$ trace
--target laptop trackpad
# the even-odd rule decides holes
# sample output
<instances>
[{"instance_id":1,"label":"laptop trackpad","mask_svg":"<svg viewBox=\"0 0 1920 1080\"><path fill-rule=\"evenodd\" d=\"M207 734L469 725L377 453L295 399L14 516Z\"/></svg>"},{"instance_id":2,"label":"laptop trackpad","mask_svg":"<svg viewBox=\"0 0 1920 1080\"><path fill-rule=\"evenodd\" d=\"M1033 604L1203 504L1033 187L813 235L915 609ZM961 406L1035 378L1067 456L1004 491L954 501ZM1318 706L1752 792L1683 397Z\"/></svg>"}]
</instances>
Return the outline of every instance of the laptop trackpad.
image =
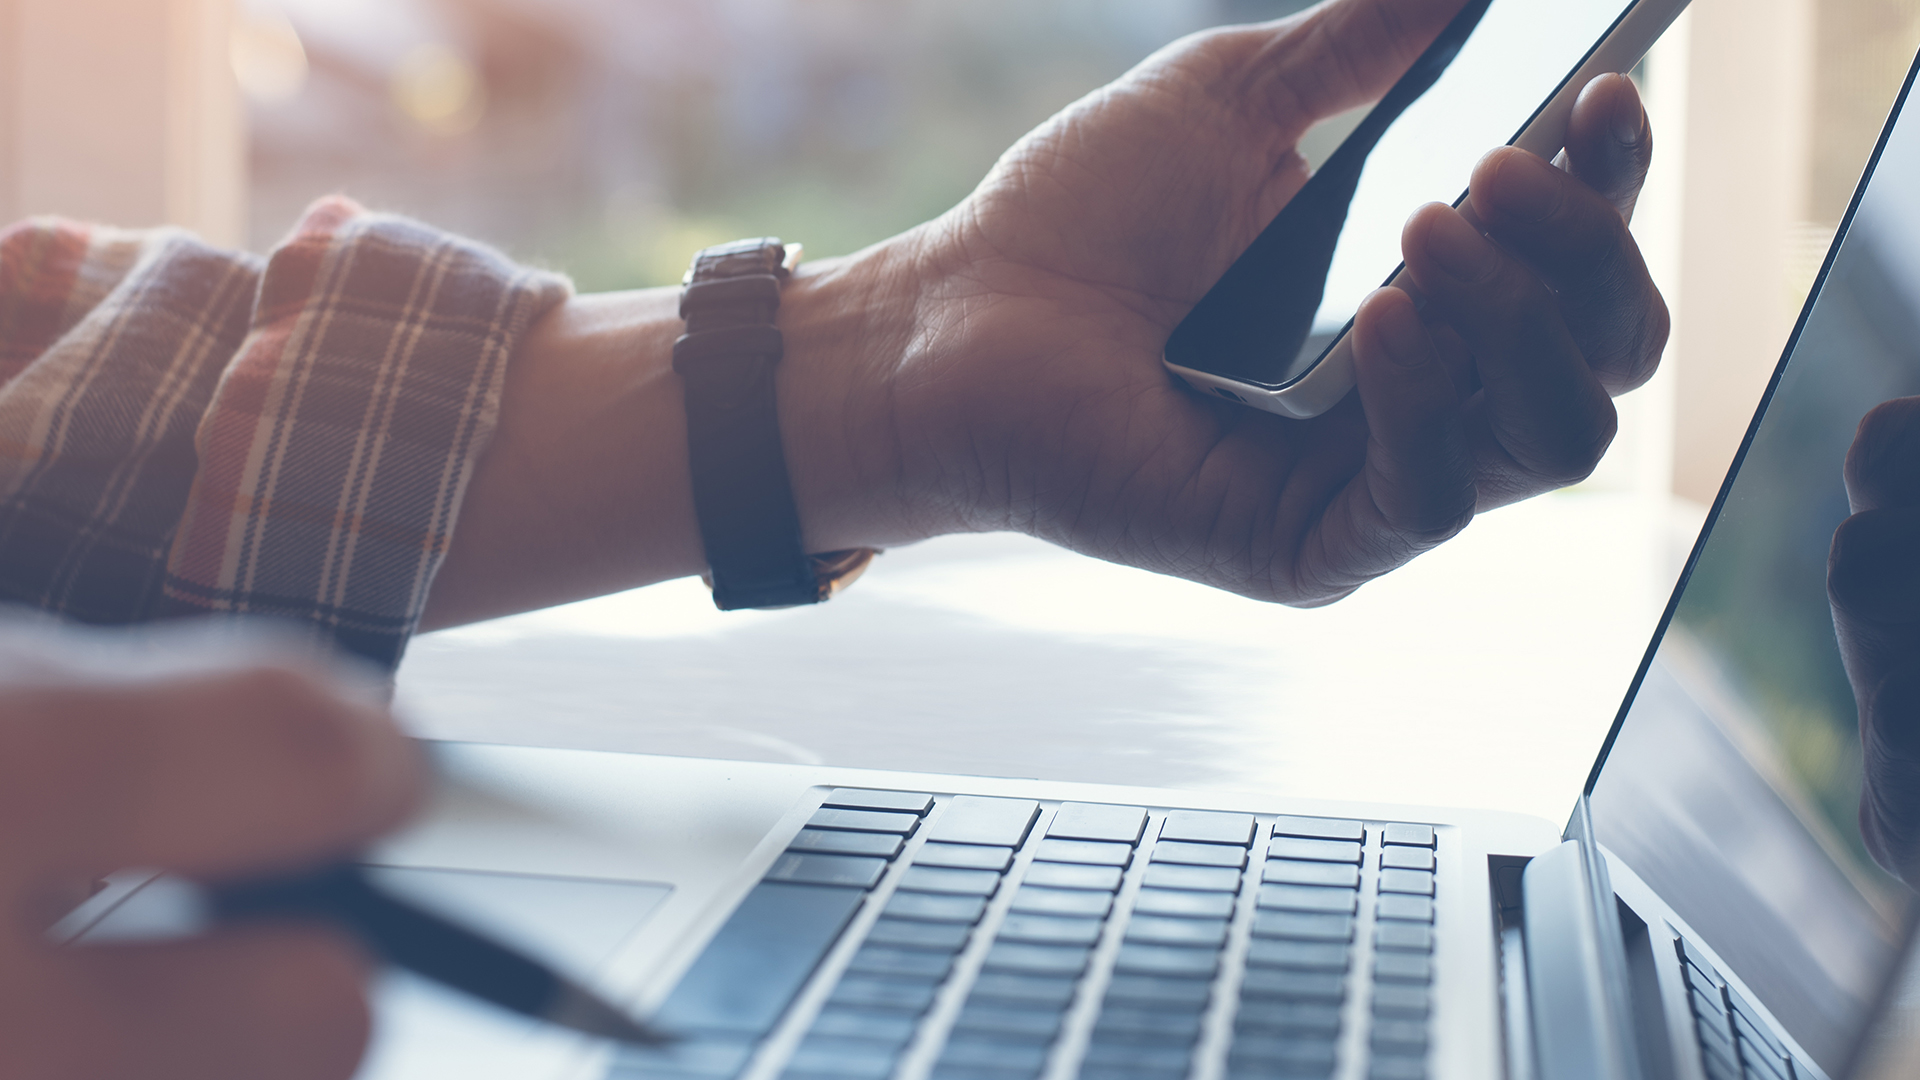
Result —
<instances>
[{"instance_id":1,"label":"laptop trackpad","mask_svg":"<svg viewBox=\"0 0 1920 1080\"><path fill-rule=\"evenodd\" d=\"M516 946L588 982L672 892L671 886L656 883L447 869L379 867L370 875L394 892ZM578 1039L517 1018L407 973L392 971L382 975L374 990L375 1031L369 1051L357 1080L520 1080L551 1075L579 1050Z\"/></svg>"}]
</instances>

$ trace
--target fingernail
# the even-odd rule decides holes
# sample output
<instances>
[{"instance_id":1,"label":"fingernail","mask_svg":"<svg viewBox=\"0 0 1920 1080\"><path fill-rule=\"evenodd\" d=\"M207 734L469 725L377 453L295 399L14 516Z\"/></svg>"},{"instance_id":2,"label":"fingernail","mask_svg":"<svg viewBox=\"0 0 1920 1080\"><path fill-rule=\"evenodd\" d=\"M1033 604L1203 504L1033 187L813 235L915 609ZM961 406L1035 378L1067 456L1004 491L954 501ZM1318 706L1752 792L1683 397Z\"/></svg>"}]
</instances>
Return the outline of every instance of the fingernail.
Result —
<instances>
[{"instance_id":1,"label":"fingernail","mask_svg":"<svg viewBox=\"0 0 1920 1080\"><path fill-rule=\"evenodd\" d=\"M1507 216L1522 221L1537 222L1545 219L1559 209L1562 198L1562 174L1551 164L1531 154L1513 151L1502 158L1492 176L1494 189L1491 193L1500 211Z\"/></svg>"},{"instance_id":2,"label":"fingernail","mask_svg":"<svg viewBox=\"0 0 1920 1080\"><path fill-rule=\"evenodd\" d=\"M1427 235L1426 248L1441 270L1462 282L1475 282L1491 274L1497 265L1497 255L1491 244L1456 212L1449 210L1436 215Z\"/></svg>"},{"instance_id":3,"label":"fingernail","mask_svg":"<svg viewBox=\"0 0 1920 1080\"><path fill-rule=\"evenodd\" d=\"M1389 316L1381 320L1379 327L1381 343L1390 362L1399 367L1407 369L1417 368L1428 360L1431 349L1431 342L1424 327L1410 305L1402 306L1396 304Z\"/></svg>"},{"instance_id":4,"label":"fingernail","mask_svg":"<svg viewBox=\"0 0 1920 1080\"><path fill-rule=\"evenodd\" d=\"M1615 137L1620 144L1629 148L1637 146L1643 137L1646 129L1646 115L1637 95L1622 92L1617 98L1612 119ZM1627 76L1619 76L1624 80Z\"/></svg>"}]
</instances>

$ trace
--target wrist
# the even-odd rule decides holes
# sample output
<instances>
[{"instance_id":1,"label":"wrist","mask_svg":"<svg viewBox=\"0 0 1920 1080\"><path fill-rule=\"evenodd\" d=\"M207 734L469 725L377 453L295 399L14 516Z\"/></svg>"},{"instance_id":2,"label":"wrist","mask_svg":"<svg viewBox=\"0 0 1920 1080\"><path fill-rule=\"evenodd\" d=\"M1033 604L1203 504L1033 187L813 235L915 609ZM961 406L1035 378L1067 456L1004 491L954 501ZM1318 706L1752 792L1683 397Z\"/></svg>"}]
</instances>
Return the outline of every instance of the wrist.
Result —
<instances>
[{"instance_id":1,"label":"wrist","mask_svg":"<svg viewBox=\"0 0 1920 1080\"><path fill-rule=\"evenodd\" d=\"M820 552L850 548L895 546L957 529L912 480L897 410L899 382L922 317L922 276L909 238L900 238L853 255L802 263L784 290L777 322L785 341L777 388L783 442L807 551Z\"/></svg>"}]
</instances>

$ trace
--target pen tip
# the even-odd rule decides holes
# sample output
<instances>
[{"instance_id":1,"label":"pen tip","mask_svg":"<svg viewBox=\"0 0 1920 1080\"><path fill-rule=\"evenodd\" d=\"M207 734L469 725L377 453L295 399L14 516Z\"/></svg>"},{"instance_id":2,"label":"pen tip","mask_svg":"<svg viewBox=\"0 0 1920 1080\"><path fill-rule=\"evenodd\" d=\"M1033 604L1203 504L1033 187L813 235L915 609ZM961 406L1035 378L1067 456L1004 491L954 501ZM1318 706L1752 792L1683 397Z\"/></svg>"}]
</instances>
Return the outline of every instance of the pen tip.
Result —
<instances>
[{"instance_id":1,"label":"pen tip","mask_svg":"<svg viewBox=\"0 0 1920 1080\"><path fill-rule=\"evenodd\" d=\"M546 1021L577 1031L636 1046L657 1047L674 1042L674 1036L645 1024L585 989L570 985L563 987L543 1016Z\"/></svg>"}]
</instances>

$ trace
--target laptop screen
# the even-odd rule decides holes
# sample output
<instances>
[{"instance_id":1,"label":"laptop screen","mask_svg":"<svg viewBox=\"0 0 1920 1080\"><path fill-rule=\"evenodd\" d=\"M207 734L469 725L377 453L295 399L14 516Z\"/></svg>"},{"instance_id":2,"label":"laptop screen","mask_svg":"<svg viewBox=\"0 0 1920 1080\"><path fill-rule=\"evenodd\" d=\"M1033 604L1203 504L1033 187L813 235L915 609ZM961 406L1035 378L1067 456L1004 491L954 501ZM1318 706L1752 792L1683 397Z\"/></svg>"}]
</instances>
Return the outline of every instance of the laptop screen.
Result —
<instances>
[{"instance_id":1,"label":"laptop screen","mask_svg":"<svg viewBox=\"0 0 1920 1080\"><path fill-rule=\"evenodd\" d=\"M1868 856L1857 819L1863 762L1855 705L1840 658L1824 585L1833 530L1850 514L1841 468L1861 417L1881 401L1920 393L1920 116L1897 107L1878 156L1778 371L1767 402L1725 490L1590 793L1598 840L1668 902L1684 923L1739 977L1829 1075L1838 1076L1900 949L1908 891Z\"/></svg>"}]
</instances>

